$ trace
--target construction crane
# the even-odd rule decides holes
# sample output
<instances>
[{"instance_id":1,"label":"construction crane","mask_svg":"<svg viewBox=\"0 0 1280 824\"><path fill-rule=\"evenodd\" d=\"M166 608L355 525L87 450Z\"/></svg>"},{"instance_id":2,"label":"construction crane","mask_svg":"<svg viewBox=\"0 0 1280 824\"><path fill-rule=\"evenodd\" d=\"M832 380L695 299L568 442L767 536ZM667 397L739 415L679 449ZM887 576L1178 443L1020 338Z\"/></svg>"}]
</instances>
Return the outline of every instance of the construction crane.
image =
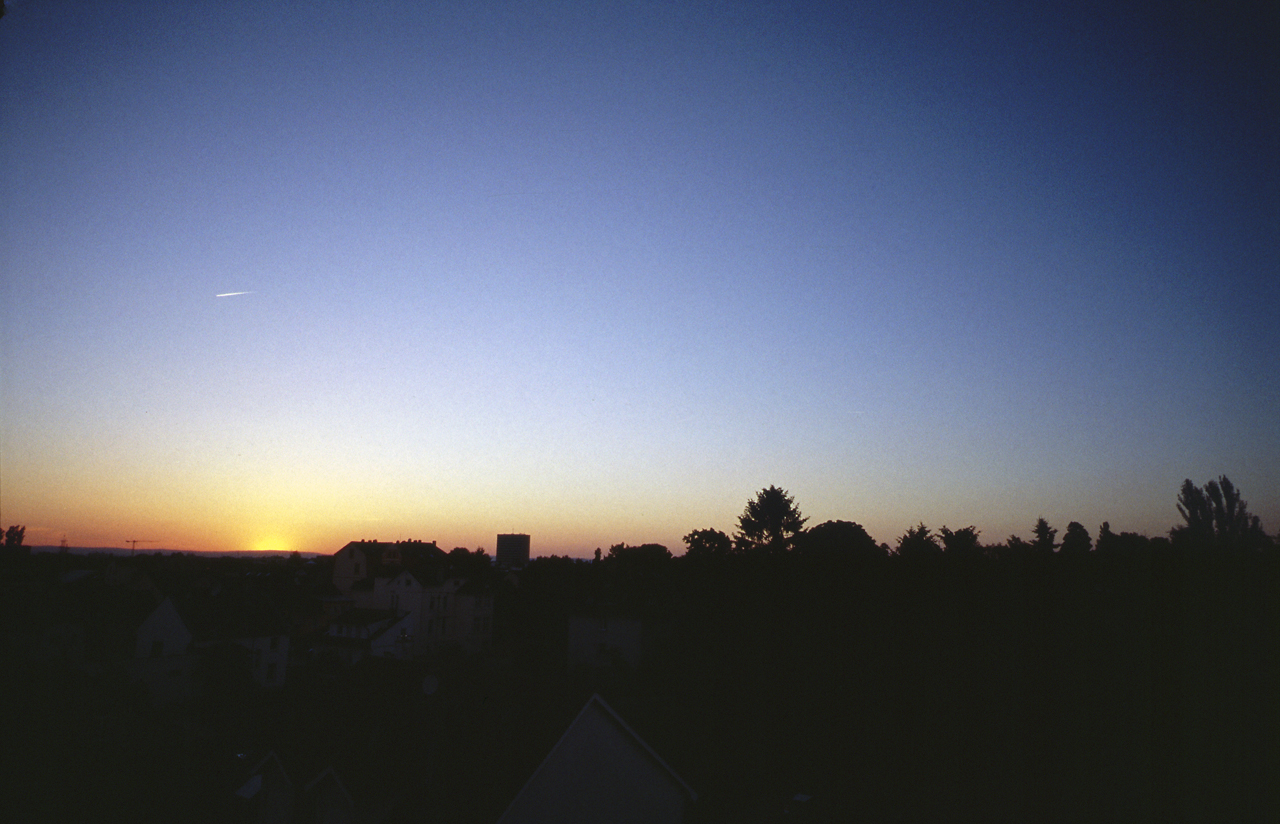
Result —
<instances>
[{"instance_id":1,"label":"construction crane","mask_svg":"<svg viewBox=\"0 0 1280 824\"><path fill-rule=\"evenodd\" d=\"M154 540L140 539L125 539L123 543L129 544L131 548L130 556L133 557L137 544L139 543L158 542Z\"/></svg>"}]
</instances>

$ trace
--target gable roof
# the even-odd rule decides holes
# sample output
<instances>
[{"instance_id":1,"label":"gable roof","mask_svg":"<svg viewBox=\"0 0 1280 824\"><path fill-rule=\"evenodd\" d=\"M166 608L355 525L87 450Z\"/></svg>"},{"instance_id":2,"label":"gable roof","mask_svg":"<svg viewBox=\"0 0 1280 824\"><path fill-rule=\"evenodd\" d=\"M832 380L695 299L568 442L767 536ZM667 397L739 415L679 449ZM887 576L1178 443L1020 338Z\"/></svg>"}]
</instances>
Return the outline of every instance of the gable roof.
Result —
<instances>
[{"instance_id":1,"label":"gable roof","mask_svg":"<svg viewBox=\"0 0 1280 824\"><path fill-rule=\"evenodd\" d=\"M543 820L626 820L645 821L664 813L672 820L679 820L685 802L696 801L697 795L674 771L598 694L593 694L499 819L499 824ZM640 763L649 765L649 776L658 780L646 784L635 768Z\"/></svg>"},{"instance_id":2,"label":"gable roof","mask_svg":"<svg viewBox=\"0 0 1280 824\"><path fill-rule=\"evenodd\" d=\"M329 793L330 803L336 803L350 810L355 805L350 794L332 766L329 766L304 787L304 793L313 796L313 800L327 789Z\"/></svg>"},{"instance_id":3,"label":"gable roof","mask_svg":"<svg viewBox=\"0 0 1280 824\"><path fill-rule=\"evenodd\" d=\"M165 597L138 626L135 635L141 640L144 634L150 638L158 632L166 632L174 639L178 641L177 646L183 649L191 642L193 636L174 604L171 598Z\"/></svg>"}]
</instances>

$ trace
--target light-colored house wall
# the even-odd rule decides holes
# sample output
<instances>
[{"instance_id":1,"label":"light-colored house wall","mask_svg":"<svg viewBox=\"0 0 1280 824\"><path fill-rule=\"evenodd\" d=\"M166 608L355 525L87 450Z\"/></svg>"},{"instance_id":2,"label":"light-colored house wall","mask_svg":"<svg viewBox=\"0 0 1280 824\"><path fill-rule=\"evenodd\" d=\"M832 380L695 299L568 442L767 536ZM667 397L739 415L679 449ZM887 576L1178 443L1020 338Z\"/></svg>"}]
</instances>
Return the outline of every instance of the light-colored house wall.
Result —
<instances>
[{"instance_id":1,"label":"light-colored house wall","mask_svg":"<svg viewBox=\"0 0 1280 824\"><path fill-rule=\"evenodd\" d=\"M289 638L285 634L272 635L237 639L236 643L250 651L252 657L251 672L255 682L260 686L268 688L282 687L285 681L289 648Z\"/></svg>"},{"instance_id":2,"label":"light-colored house wall","mask_svg":"<svg viewBox=\"0 0 1280 824\"><path fill-rule=\"evenodd\" d=\"M154 701L165 703L186 700L194 694L195 683L194 676L196 656L187 652L192 640L192 636L170 599L166 598L141 624L136 632L135 658L128 667L129 676L132 681L142 684Z\"/></svg>"},{"instance_id":3,"label":"light-colored house wall","mask_svg":"<svg viewBox=\"0 0 1280 824\"><path fill-rule=\"evenodd\" d=\"M411 655L423 655L443 646L454 644L472 652L487 649L491 645L493 613L492 595L458 594L465 583L462 579L451 579L439 585L425 586L408 570L396 570L393 574L370 577L368 554L356 543L350 543L334 554L333 582L340 591L351 598L354 608L374 610L393 610L400 615L412 614L413 618L409 630ZM383 546L381 560L384 568L398 563L402 558L399 546ZM407 645L400 639L395 648L403 650Z\"/></svg>"},{"instance_id":4,"label":"light-colored house wall","mask_svg":"<svg viewBox=\"0 0 1280 824\"><path fill-rule=\"evenodd\" d=\"M345 595L350 595L354 583L368 576L369 572L369 567L367 555L358 545L351 544L336 552L334 558L333 583Z\"/></svg>"},{"instance_id":5,"label":"light-colored house wall","mask_svg":"<svg viewBox=\"0 0 1280 824\"><path fill-rule=\"evenodd\" d=\"M456 644L466 650L474 652L487 648L492 640L492 595L459 594L466 581L454 577L436 586L423 586L409 571L401 571L394 576L375 579L372 590L355 591L356 605L363 608L395 610L399 614L413 616L411 629L413 654L420 655L450 644Z\"/></svg>"},{"instance_id":6,"label":"light-colored house wall","mask_svg":"<svg viewBox=\"0 0 1280 824\"><path fill-rule=\"evenodd\" d=\"M136 644L135 657L139 659L158 657L169 657L185 653L192 640L192 636L169 598L165 598L161 603L142 623L136 633Z\"/></svg>"}]
</instances>

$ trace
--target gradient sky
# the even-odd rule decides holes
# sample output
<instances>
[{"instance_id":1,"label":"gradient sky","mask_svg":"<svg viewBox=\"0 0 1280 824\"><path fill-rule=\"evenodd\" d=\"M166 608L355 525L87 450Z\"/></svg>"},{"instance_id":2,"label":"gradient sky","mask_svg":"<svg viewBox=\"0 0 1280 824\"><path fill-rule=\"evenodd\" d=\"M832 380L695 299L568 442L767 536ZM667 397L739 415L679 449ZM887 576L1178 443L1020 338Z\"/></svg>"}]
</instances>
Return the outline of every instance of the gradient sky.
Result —
<instances>
[{"instance_id":1,"label":"gradient sky","mask_svg":"<svg viewBox=\"0 0 1280 824\"><path fill-rule=\"evenodd\" d=\"M1176 523L1180 482L1229 475L1271 533L1280 527L1280 52L1277 11L1220 13L1215 4L766 3L70 2L10 1L0 25L0 276L3 280L0 521L27 524L27 543L117 547L130 538L157 540L139 548L336 550L349 540L414 538L493 551L496 532L530 532L534 554L584 554L615 543L661 542L677 552L692 528L732 529L747 500L770 483L789 489L812 524L853 519L890 544L912 524L979 526L986 542L1029 533L1036 517L1161 535Z\"/></svg>"}]
</instances>

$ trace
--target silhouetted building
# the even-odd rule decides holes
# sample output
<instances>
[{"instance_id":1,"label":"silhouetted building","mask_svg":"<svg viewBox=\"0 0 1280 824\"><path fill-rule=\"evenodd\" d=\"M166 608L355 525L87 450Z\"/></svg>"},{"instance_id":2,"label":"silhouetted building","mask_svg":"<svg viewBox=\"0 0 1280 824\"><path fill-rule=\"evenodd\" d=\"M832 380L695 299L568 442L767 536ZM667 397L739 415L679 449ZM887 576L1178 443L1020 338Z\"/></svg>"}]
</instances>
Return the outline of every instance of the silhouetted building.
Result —
<instances>
[{"instance_id":1,"label":"silhouetted building","mask_svg":"<svg viewBox=\"0 0 1280 824\"><path fill-rule=\"evenodd\" d=\"M530 559L530 536L526 534L498 534L497 539L495 560L499 566L510 568L521 568L527 565Z\"/></svg>"},{"instance_id":2,"label":"silhouetted building","mask_svg":"<svg viewBox=\"0 0 1280 824\"><path fill-rule=\"evenodd\" d=\"M352 541L334 554L333 583L343 595L351 595L353 589L371 589L376 578L392 578L400 569L438 565L443 566L445 555L434 542L406 541L392 543L375 541Z\"/></svg>"}]
</instances>

